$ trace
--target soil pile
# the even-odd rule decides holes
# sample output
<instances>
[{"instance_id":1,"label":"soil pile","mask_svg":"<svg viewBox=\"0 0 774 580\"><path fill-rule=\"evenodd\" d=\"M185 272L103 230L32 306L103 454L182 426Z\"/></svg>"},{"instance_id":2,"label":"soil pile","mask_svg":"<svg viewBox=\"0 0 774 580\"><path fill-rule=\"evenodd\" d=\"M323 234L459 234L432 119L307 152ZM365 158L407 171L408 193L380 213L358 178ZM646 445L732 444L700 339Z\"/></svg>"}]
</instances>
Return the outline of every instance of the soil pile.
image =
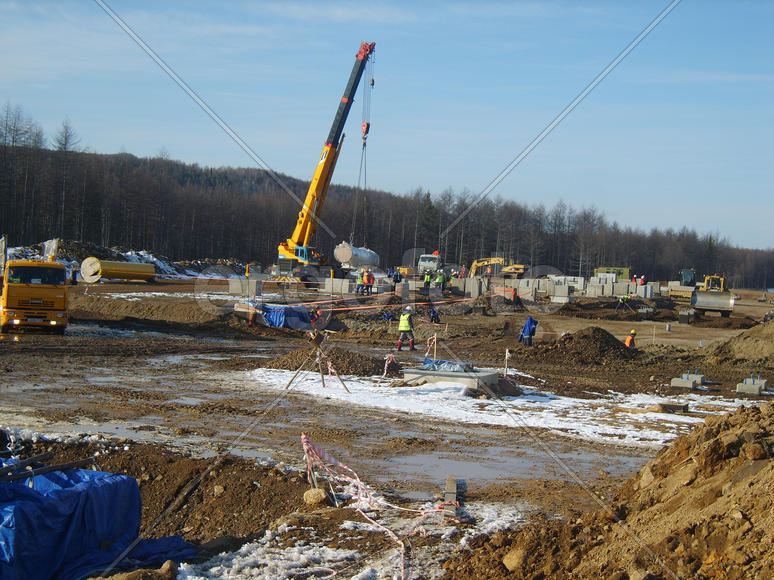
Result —
<instances>
[{"instance_id":1,"label":"soil pile","mask_svg":"<svg viewBox=\"0 0 774 580\"><path fill-rule=\"evenodd\" d=\"M595 364L607 364L632 358L633 353L626 348L624 344L604 329L597 327L588 327L571 334L560 337L555 343L547 345L538 345L529 351L535 357L547 362L560 364L566 363L590 365Z\"/></svg>"},{"instance_id":2,"label":"soil pile","mask_svg":"<svg viewBox=\"0 0 774 580\"><path fill-rule=\"evenodd\" d=\"M722 361L743 359L753 361L760 361L766 364L770 364L774 358L774 322L770 321L749 329L733 338L712 347L708 354L708 358L715 361Z\"/></svg>"},{"instance_id":3,"label":"soil pile","mask_svg":"<svg viewBox=\"0 0 774 580\"><path fill-rule=\"evenodd\" d=\"M364 354L336 347L323 349L326 356L330 359L335 370L342 375L371 376L384 374L384 361ZM281 357L263 362L262 367L296 371L303 363L305 369L315 368L315 354L308 348L300 348ZM387 376L399 376L402 368L396 363L390 362L387 369ZM323 363L323 370L327 372L327 363Z\"/></svg>"},{"instance_id":4,"label":"soil pile","mask_svg":"<svg viewBox=\"0 0 774 580\"><path fill-rule=\"evenodd\" d=\"M260 535L276 519L303 505L302 495L309 487L302 472L286 473L275 468L255 465L252 461L228 455L216 463L215 459L195 459L152 445L133 443L124 448L124 443L66 445L66 444L42 442L35 445L34 454L49 450L55 453L49 463L53 465L85 458L95 455L98 470L129 475L137 479L142 499L142 527L156 520L187 486L191 488L184 501L171 510L150 533L150 537L162 537L173 534L180 534L188 541L203 543L225 536L234 537L236 545ZM201 473L205 475L198 485L191 485Z\"/></svg>"},{"instance_id":5,"label":"soil pile","mask_svg":"<svg viewBox=\"0 0 774 580\"><path fill-rule=\"evenodd\" d=\"M479 577L483 574L491 578L543 578L598 577L624 579L635 578L745 578L774 577L774 403L759 407L741 408L735 413L706 419L705 425L678 439L625 484L607 510L589 513L573 521L541 521L516 532L496 534L477 543L471 555L444 564L452 578Z\"/></svg>"}]
</instances>

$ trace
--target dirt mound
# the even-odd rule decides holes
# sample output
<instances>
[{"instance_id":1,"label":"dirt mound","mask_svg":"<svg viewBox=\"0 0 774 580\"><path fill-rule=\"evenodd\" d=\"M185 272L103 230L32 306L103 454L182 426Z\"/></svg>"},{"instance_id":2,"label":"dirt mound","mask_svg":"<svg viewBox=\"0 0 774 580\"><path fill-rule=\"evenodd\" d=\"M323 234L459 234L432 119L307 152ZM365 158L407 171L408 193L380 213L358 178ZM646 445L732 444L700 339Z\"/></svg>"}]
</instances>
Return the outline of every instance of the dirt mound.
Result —
<instances>
[{"instance_id":1,"label":"dirt mound","mask_svg":"<svg viewBox=\"0 0 774 580\"><path fill-rule=\"evenodd\" d=\"M252 461L232 456L225 456L199 484L191 489L184 502L171 511L150 533L153 538L180 533L187 541L206 542L226 535L241 539L241 543L262 533L273 520L294 510L303 504L302 497L308 487L303 474L298 472L286 474L275 468L256 466ZM142 527L154 521L175 499L182 490L214 463L215 459L196 459L153 445L131 443L124 449L124 443L88 444L66 444L42 442L35 445L34 454L49 450L55 453L49 464L57 464L97 455L96 464L101 471L127 474L137 479L142 497Z\"/></svg>"},{"instance_id":2,"label":"dirt mound","mask_svg":"<svg viewBox=\"0 0 774 580\"><path fill-rule=\"evenodd\" d=\"M589 327L561 337L554 343L546 345L538 345L529 351L534 358L539 358L544 361L553 363L594 364L605 364L632 358L633 353L626 348L624 344L604 329L597 327Z\"/></svg>"},{"instance_id":3,"label":"dirt mound","mask_svg":"<svg viewBox=\"0 0 774 580\"><path fill-rule=\"evenodd\" d=\"M774 511L771 504L771 491L774 481L774 403L759 407L741 408L735 413L707 419L704 425L677 440L624 485L606 510L586 514L574 521L538 521L516 532L497 534L476 543L471 554L444 564L452 578L486 577L617 578L761 578L774 576Z\"/></svg>"},{"instance_id":4,"label":"dirt mound","mask_svg":"<svg viewBox=\"0 0 774 580\"><path fill-rule=\"evenodd\" d=\"M364 354L336 347L324 349L325 354L329 357L335 369L339 374L346 375L367 376L382 375L384 371L384 361ZM310 353L310 348L301 348L280 357L263 362L262 367L296 371L304 362L306 369L312 368L315 361L315 355ZM387 376L398 376L401 372L401 366L391 361L388 366Z\"/></svg>"},{"instance_id":5,"label":"dirt mound","mask_svg":"<svg viewBox=\"0 0 774 580\"><path fill-rule=\"evenodd\" d=\"M770 321L763 324L759 324L724 342L713 346L706 356L711 359L716 358L723 361L728 360L743 359L755 361L763 361L769 364L774 358L774 322Z\"/></svg>"}]
</instances>

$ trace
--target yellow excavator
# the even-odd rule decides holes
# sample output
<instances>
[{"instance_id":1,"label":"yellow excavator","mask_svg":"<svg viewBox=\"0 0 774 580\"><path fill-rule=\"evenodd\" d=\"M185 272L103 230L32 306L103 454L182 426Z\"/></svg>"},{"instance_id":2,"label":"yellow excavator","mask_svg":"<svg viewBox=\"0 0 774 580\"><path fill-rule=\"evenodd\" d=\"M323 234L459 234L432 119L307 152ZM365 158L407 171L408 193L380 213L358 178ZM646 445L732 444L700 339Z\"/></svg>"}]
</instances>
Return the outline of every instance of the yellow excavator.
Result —
<instances>
[{"instance_id":1,"label":"yellow excavator","mask_svg":"<svg viewBox=\"0 0 774 580\"><path fill-rule=\"evenodd\" d=\"M369 57L373 54L375 43L362 42L344 93L339 104L338 109L318 163L292 235L278 246L278 275L283 276L300 278L328 263L326 257L309 245L314 235L343 141L343 130L358 86ZM367 134L370 125L365 121L362 125L363 135Z\"/></svg>"},{"instance_id":2,"label":"yellow excavator","mask_svg":"<svg viewBox=\"0 0 774 580\"><path fill-rule=\"evenodd\" d=\"M526 272L526 266L522 264L514 264L512 260L500 257L490 257L488 258L481 258L473 261L470 268L469 277L473 277L481 274L480 270L485 269L491 266L503 266L499 270L499 275L506 277L520 277Z\"/></svg>"},{"instance_id":3,"label":"yellow excavator","mask_svg":"<svg viewBox=\"0 0 774 580\"><path fill-rule=\"evenodd\" d=\"M733 294L728 290L725 277L720 275L715 274L705 276L702 285L696 289L691 298L691 305L697 314L702 314L705 312L719 312L722 317L729 317L734 307L735 299Z\"/></svg>"}]
</instances>

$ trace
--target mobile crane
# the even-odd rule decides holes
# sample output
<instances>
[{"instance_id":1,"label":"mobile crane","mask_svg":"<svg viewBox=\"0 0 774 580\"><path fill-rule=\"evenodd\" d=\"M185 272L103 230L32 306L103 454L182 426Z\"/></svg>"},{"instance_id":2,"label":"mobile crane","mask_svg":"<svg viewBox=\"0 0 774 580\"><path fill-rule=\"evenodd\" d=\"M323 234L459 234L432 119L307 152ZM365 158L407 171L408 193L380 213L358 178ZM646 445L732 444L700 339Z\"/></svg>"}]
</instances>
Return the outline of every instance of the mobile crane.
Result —
<instances>
[{"instance_id":1,"label":"mobile crane","mask_svg":"<svg viewBox=\"0 0 774 580\"><path fill-rule=\"evenodd\" d=\"M362 42L345 90L340 102L329 134L323 149L296 224L293 234L278 246L278 272L281 276L286 275L296 276L302 275L311 268L327 265L327 260L317 249L309 245L316 230L320 214L343 141L343 130L358 86L369 57L373 54L375 43ZM367 134L369 127L365 121L362 127L363 135Z\"/></svg>"}]
</instances>

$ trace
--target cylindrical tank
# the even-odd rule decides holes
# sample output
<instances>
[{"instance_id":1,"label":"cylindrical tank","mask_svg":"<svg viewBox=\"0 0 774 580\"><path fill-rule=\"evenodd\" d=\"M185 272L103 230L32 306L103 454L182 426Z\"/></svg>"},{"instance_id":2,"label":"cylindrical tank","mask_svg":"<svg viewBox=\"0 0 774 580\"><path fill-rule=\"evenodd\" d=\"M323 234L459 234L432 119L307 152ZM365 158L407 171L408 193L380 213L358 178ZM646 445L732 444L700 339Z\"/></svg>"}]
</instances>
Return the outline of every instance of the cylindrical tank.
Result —
<instances>
[{"instance_id":1,"label":"cylindrical tank","mask_svg":"<svg viewBox=\"0 0 774 580\"><path fill-rule=\"evenodd\" d=\"M693 294L691 301L691 306L697 310L721 312L732 312L735 301L733 294L729 292L698 291Z\"/></svg>"},{"instance_id":2,"label":"cylindrical tank","mask_svg":"<svg viewBox=\"0 0 774 580\"><path fill-rule=\"evenodd\" d=\"M145 281L153 281L156 273L154 264L143 263L98 260L96 257L88 257L81 263L80 270L82 279L88 283L94 283L103 278L108 279L138 280Z\"/></svg>"},{"instance_id":3,"label":"cylindrical tank","mask_svg":"<svg viewBox=\"0 0 774 580\"><path fill-rule=\"evenodd\" d=\"M355 247L346 242L342 242L335 247L334 252L334 257L346 267L354 268L363 267L378 266L379 262L379 255L375 252L367 248L361 247Z\"/></svg>"}]
</instances>

